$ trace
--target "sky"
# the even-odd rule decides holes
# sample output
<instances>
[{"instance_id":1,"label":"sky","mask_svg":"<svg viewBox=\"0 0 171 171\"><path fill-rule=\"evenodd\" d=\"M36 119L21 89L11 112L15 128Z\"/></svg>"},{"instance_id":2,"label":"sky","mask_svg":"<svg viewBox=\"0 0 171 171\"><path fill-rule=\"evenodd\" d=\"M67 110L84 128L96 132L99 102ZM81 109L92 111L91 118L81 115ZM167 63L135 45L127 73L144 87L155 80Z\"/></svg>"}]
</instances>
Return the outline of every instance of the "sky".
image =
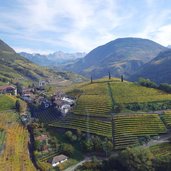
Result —
<instances>
[{"instance_id":1,"label":"sky","mask_svg":"<svg viewBox=\"0 0 171 171\"><path fill-rule=\"evenodd\" d=\"M18 52L24 51L30 53L37 53L46 54L61 50L68 53L75 52L88 52L97 47L118 38L129 37L137 37L150 39L159 43L165 46L171 45L171 0L0 0L0 38L12 47Z\"/></svg>"}]
</instances>

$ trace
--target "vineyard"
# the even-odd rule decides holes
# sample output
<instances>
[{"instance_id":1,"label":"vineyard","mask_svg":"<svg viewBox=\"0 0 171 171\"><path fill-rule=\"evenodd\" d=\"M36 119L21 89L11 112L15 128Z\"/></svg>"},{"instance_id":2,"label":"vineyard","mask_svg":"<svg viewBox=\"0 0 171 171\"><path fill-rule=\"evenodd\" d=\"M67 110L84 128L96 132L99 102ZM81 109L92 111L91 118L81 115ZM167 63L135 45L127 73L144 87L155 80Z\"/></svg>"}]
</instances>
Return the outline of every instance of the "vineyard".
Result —
<instances>
[{"instance_id":1,"label":"vineyard","mask_svg":"<svg viewBox=\"0 0 171 171\"><path fill-rule=\"evenodd\" d=\"M35 112L34 117L38 118L40 122L46 123L47 124L53 122L53 121L58 119L60 115L60 114L61 113L56 110L52 108L51 108L37 112Z\"/></svg>"},{"instance_id":2,"label":"vineyard","mask_svg":"<svg viewBox=\"0 0 171 171\"><path fill-rule=\"evenodd\" d=\"M78 98L76 106L73 111L74 114L85 115L90 114L88 115L95 116L110 117L111 110L112 108L112 104L111 99L109 95L109 92L107 84L108 83L102 82L98 83L88 84L79 89L83 92L81 96Z\"/></svg>"},{"instance_id":3,"label":"vineyard","mask_svg":"<svg viewBox=\"0 0 171 171\"><path fill-rule=\"evenodd\" d=\"M115 149L122 149L127 147L130 146L138 145L139 143L139 139L140 137L153 136L163 133L166 133L166 129L165 126L157 114L140 114L136 115L120 115L114 116L113 123L114 124L113 128L114 128L113 132Z\"/></svg>"},{"instance_id":4,"label":"vineyard","mask_svg":"<svg viewBox=\"0 0 171 171\"><path fill-rule=\"evenodd\" d=\"M171 127L171 111L165 111L163 117L164 115L164 120L167 126L167 127Z\"/></svg>"},{"instance_id":5,"label":"vineyard","mask_svg":"<svg viewBox=\"0 0 171 171\"><path fill-rule=\"evenodd\" d=\"M169 143L162 143L162 144L151 146L150 149L153 154L155 157L158 157L169 156L167 155L171 156L171 144Z\"/></svg>"},{"instance_id":6,"label":"vineyard","mask_svg":"<svg viewBox=\"0 0 171 171\"><path fill-rule=\"evenodd\" d=\"M162 91L155 89L151 88L147 88L142 86L137 85L134 83L129 82L125 82L121 83L122 82L114 83L112 82L110 83L111 87L113 96L117 104L118 103L124 104L133 103L140 103L147 102L164 101L171 100L171 94L168 94Z\"/></svg>"},{"instance_id":7,"label":"vineyard","mask_svg":"<svg viewBox=\"0 0 171 171\"><path fill-rule=\"evenodd\" d=\"M125 107L135 103L139 103L143 104L140 109L136 109L139 110L153 110L154 107L163 108L161 107L166 105L165 109L166 108L170 108L169 102L171 102L171 95L157 89L144 87L130 82L124 81L126 82L121 82L117 79L113 79L109 80L107 78L103 78L103 79L96 80L92 83L80 84L75 87L75 89L68 91L71 93L69 94L74 94L77 99L76 105L74 109L73 108L73 113L79 115L85 115L90 114L88 115L93 116L110 117L112 110L112 106L116 104L123 104L123 107ZM150 108L150 104L154 106ZM147 103L151 103L149 104L147 106ZM131 110L130 108L127 109Z\"/></svg>"},{"instance_id":8,"label":"vineyard","mask_svg":"<svg viewBox=\"0 0 171 171\"><path fill-rule=\"evenodd\" d=\"M5 139L5 149L4 147L3 152L0 156L0 162L1 170L4 171L8 170L9 171L18 171L22 170L29 171L33 171L35 170L33 165L29 157L28 150L28 133L26 129L17 122L17 114L11 111L12 112L1 112L0 115L0 128L4 130L6 134Z\"/></svg>"},{"instance_id":9,"label":"vineyard","mask_svg":"<svg viewBox=\"0 0 171 171\"><path fill-rule=\"evenodd\" d=\"M5 140L5 131L1 128L3 130L0 130L0 153L1 151L3 148L3 147Z\"/></svg>"},{"instance_id":10,"label":"vineyard","mask_svg":"<svg viewBox=\"0 0 171 171\"><path fill-rule=\"evenodd\" d=\"M78 129L84 132L86 132L102 136L105 136L109 138L112 138L112 125L110 121L102 121L94 119L91 118L91 119L84 117L86 118L80 118L74 115L70 115L61 120L59 120L50 124L49 125L49 126L61 128Z\"/></svg>"}]
</instances>

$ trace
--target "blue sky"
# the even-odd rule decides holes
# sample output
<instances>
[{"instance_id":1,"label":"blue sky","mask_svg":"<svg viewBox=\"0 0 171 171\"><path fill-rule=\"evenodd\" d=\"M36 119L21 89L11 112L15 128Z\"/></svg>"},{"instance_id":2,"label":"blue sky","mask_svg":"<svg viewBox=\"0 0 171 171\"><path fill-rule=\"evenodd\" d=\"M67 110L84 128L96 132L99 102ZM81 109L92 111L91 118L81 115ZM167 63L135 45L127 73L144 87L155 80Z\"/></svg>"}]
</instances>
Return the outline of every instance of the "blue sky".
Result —
<instances>
[{"instance_id":1,"label":"blue sky","mask_svg":"<svg viewBox=\"0 0 171 171\"><path fill-rule=\"evenodd\" d=\"M67 52L74 52L78 51L83 52L88 52L98 46L120 37L138 37L151 39L165 46L171 44L171 0L0 0L0 38L14 48L17 52L22 51L44 53L48 53L60 50Z\"/></svg>"}]
</instances>

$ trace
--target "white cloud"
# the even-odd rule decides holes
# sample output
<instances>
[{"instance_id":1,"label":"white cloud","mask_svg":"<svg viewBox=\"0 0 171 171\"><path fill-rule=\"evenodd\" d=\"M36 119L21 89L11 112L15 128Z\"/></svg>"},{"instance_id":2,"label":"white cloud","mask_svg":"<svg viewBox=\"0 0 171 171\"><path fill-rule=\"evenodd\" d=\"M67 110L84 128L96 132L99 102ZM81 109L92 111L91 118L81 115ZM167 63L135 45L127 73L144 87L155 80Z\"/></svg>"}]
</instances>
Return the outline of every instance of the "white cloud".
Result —
<instances>
[{"instance_id":1,"label":"white cloud","mask_svg":"<svg viewBox=\"0 0 171 171\"><path fill-rule=\"evenodd\" d=\"M155 40L162 44L166 46L169 45L171 45L171 24L167 25L160 27L156 33L155 37L154 35Z\"/></svg>"},{"instance_id":2,"label":"white cloud","mask_svg":"<svg viewBox=\"0 0 171 171\"><path fill-rule=\"evenodd\" d=\"M17 53L22 52L33 53L37 53L46 55L52 53L52 51L49 51L45 50L45 51L37 49L25 48L20 47L22 48L19 47L13 47L14 49Z\"/></svg>"},{"instance_id":3,"label":"white cloud","mask_svg":"<svg viewBox=\"0 0 171 171\"><path fill-rule=\"evenodd\" d=\"M119 37L128 36L150 38L164 44L168 43L169 39L166 35L170 35L169 29L163 28L164 25L168 25L166 20L170 14L170 10L163 9L159 12L157 5L156 0L145 0L147 7L146 11L140 11L135 6L124 1L112 0L28 0L16 0L11 9L0 7L0 28L3 34L18 42L15 48L29 48L28 51L36 50L46 52L53 50L63 50L58 48L72 49L70 51L89 51L97 46L98 46ZM139 22L141 26L137 31L134 31ZM126 29L132 25L132 30ZM167 37L165 39L161 36ZM32 47L29 47L31 43Z\"/></svg>"}]
</instances>

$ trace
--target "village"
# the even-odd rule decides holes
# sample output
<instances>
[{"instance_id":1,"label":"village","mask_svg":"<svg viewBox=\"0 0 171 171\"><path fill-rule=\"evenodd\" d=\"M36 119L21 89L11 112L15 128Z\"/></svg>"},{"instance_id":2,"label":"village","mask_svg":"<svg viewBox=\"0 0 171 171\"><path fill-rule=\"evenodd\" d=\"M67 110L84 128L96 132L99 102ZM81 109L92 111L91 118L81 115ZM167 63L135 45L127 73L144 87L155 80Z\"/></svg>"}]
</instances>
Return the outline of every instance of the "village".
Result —
<instances>
[{"instance_id":1,"label":"village","mask_svg":"<svg viewBox=\"0 0 171 171\"><path fill-rule=\"evenodd\" d=\"M35 152L34 151L35 158L44 158L44 156L49 155L55 151L57 155L52 155L54 156L47 161L54 167L68 160L68 156L62 153L60 153L57 147L57 142L54 137L50 136L49 134L39 121L39 118L35 117L38 116L30 111L30 107L35 107L35 105L39 112L40 111L45 111L50 109L53 108L53 110L57 111L56 114L56 118L61 118L66 116L71 110L75 104L75 98L71 97L60 91L55 92L51 97L47 96L45 92L45 87L48 83L49 82L42 80L44 81L39 81L38 86L20 87L17 90L17 86L11 85L0 86L0 94L6 94L15 96L22 100L26 102L27 106L26 110L25 110L20 113L20 117L22 124L26 127L30 129L31 127L31 131L33 135L32 143L34 144Z\"/></svg>"}]
</instances>

